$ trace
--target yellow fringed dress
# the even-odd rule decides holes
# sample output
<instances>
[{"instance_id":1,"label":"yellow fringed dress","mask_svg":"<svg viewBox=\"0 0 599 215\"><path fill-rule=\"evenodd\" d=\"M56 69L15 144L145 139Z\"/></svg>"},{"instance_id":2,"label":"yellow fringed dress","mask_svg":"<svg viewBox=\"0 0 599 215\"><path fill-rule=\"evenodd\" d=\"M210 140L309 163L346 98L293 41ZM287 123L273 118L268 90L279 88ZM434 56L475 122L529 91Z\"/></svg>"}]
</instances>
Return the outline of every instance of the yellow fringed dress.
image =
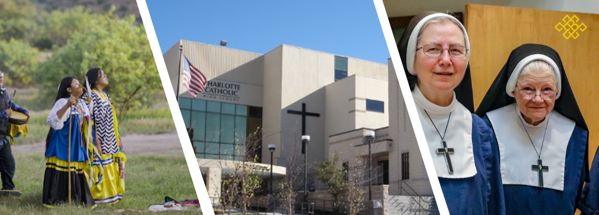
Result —
<instances>
[{"instance_id":1,"label":"yellow fringed dress","mask_svg":"<svg viewBox=\"0 0 599 215\"><path fill-rule=\"evenodd\" d=\"M113 204L121 200L125 191L125 178L124 174L125 164L127 160L126 156L123 151L123 147L118 130L118 123L114 108L108 95L97 91L93 89L91 99L94 103L92 113L93 113L94 127L93 131L94 135L94 140L99 140L102 150L102 155L99 155L97 147L91 147L89 152L94 155L92 168L88 171L91 176L91 192L96 203L104 203ZM87 93L82 97L87 99Z\"/></svg>"}]
</instances>

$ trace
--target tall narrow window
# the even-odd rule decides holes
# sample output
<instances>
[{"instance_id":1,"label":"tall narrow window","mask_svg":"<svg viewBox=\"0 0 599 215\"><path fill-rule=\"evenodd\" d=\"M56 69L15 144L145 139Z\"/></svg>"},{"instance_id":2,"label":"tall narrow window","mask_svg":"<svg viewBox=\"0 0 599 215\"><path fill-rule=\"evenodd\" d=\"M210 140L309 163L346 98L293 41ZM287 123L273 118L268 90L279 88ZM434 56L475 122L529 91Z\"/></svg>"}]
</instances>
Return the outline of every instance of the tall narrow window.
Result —
<instances>
[{"instance_id":1,"label":"tall narrow window","mask_svg":"<svg viewBox=\"0 0 599 215\"><path fill-rule=\"evenodd\" d=\"M335 56L335 81L340 80L347 77L348 75L348 58L345 57Z\"/></svg>"},{"instance_id":2,"label":"tall narrow window","mask_svg":"<svg viewBox=\"0 0 599 215\"><path fill-rule=\"evenodd\" d=\"M347 162L343 162L342 165L345 181L349 181L349 163Z\"/></svg>"},{"instance_id":3,"label":"tall narrow window","mask_svg":"<svg viewBox=\"0 0 599 215\"><path fill-rule=\"evenodd\" d=\"M407 153L402 153L402 172L402 179L409 179L409 152Z\"/></svg>"},{"instance_id":4,"label":"tall narrow window","mask_svg":"<svg viewBox=\"0 0 599 215\"><path fill-rule=\"evenodd\" d=\"M385 184L388 185L389 183L389 161L387 160L383 160L385 161L378 161L377 166L377 173L376 175L377 179L377 185Z\"/></svg>"}]
</instances>

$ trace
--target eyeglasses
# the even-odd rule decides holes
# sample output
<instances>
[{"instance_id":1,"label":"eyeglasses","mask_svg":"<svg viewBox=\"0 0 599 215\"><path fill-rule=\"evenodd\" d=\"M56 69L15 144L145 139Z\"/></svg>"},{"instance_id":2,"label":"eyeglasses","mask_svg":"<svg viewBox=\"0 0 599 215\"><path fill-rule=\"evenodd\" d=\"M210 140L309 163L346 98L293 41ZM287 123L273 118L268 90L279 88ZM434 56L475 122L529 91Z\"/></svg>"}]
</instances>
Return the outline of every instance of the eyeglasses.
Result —
<instances>
[{"instance_id":1,"label":"eyeglasses","mask_svg":"<svg viewBox=\"0 0 599 215\"><path fill-rule=\"evenodd\" d=\"M515 87L517 88L521 96L522 95L524 100L530 100L536 97L537 96L541 96L542 99L547 100L551 100L555 98L556 94L556 93L553 89L547 88L544 89L539 91L534 90L528 87L521 89L517 87Z\"/></svg>"},{"instance_id":2,"label":"eyeglasses","mask_svg":"<svg viewBox=\"0 0 599 215\"><path fill-rule=\"evenodd\" d=\"M443 48L440 44L429 44L431 45L426 45L416 49L417 52L421 48L426 56L433 57L438 57L442 55L443 51L443 50L447 49L450 56L450 57L457 58L465 57L468 51L464 46L458 45L452 45L447 48Z\"/></svg>"}]
</instances>

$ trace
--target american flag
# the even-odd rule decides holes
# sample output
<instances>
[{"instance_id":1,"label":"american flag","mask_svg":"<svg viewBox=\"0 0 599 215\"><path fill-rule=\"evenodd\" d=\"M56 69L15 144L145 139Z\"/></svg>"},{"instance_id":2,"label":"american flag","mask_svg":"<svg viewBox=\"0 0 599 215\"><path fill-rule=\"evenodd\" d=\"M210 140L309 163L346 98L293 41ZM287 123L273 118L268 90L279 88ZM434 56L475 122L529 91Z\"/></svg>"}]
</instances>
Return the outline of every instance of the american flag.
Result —
<instances>
[{"instance_id":1,"label":"american flag","mask_svg":"<svg viewBox=\"0 0 599 215\"><path fill-rule=\"evenodd\" d=\"M205 77L201 71L191 64L185 56L183 56L184 61L184 65L183 84L188 90L188 91L192 96L196 97L198 93L202 92L205 88L207 81L206 77Z\"/></svg>"}]
</instances>

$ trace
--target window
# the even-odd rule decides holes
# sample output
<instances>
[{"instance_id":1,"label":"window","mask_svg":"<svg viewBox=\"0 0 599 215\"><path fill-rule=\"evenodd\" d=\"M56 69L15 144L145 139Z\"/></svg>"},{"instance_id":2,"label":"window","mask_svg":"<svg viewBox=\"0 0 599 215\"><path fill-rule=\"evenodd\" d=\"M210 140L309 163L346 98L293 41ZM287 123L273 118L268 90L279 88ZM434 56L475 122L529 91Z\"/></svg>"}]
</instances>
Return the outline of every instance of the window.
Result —
<instances>
[{"instance_id":1,"label":"window","mask_svg":"<svg viewBox=\"0 0 599 215\"><path fill-rule=\"evenodd\" d=\"M197 99L180 98L180 108L187 128L193 129L192 140L193 145L196 151L196 157L209 159L242 160L245 156L245 148L247 132L261 126L261 113L262 109L258 107L251 107L244 105L235 104ZM250 124L253 118L256 122ZM250 115L258 115L258 117Z\"/></svg>"},{"instance_id":2,"label":"window","mask_svg":"<svg viewBox=\"0 0 599 215\"><path fill-rule=\"evenodd\" d=\"M401 158L402 156L402 179L409 179L409 152L407 153L402 153Z\"/></svg>"},{"instance_id":3,"label":"window","mask_svg":"<svg viewBox=\"0 0 599 215\"><path fill-rule=\"evenodd\" d=\"M348 58L345 57L335 56L335 81L340 80L347 77L348 75Z\"/></svg>"},{"instance_id":4,"label":"window","mask_svg":"<svg viewBox=\"0 0 599 215\"><path fill-rule=\"evenodd\" d=\"M366 99L366 110L368 111L384 113L384 102L375 100Z\"/></svg>"},{"instance_id":5,"label":"window","mask_svg":"<svg viewBox=\"0 0 599 215\"><path fill-rule=\"evenodd\" d=\"M184 97L180 98L179 99L179 105L180 109L190 109L191 107L191 99L187 98L182 98Z\"/></svg>"},{"instance_id":6,"label":"window","mask_svg":"<svg viewBox=\"0 0 599 215\"><path fill-rule=\"evenodd\" d=\"M349 181L349 163L347 162L343 162L342 165L343 172L344 176L344 178L346 182Z\"/></svg>"},{"instance_id":7,"label":"window","mask_svg":"<svg viewBox=\"0 0 599 215\"><path fill-rule=\"evenodd\" d=\"M388 160L384 160L382 161L378 161L377 164L376 183L378 185L384 184L388 185L389 183L389 162Z\"/></svg>"}]
</instances>

